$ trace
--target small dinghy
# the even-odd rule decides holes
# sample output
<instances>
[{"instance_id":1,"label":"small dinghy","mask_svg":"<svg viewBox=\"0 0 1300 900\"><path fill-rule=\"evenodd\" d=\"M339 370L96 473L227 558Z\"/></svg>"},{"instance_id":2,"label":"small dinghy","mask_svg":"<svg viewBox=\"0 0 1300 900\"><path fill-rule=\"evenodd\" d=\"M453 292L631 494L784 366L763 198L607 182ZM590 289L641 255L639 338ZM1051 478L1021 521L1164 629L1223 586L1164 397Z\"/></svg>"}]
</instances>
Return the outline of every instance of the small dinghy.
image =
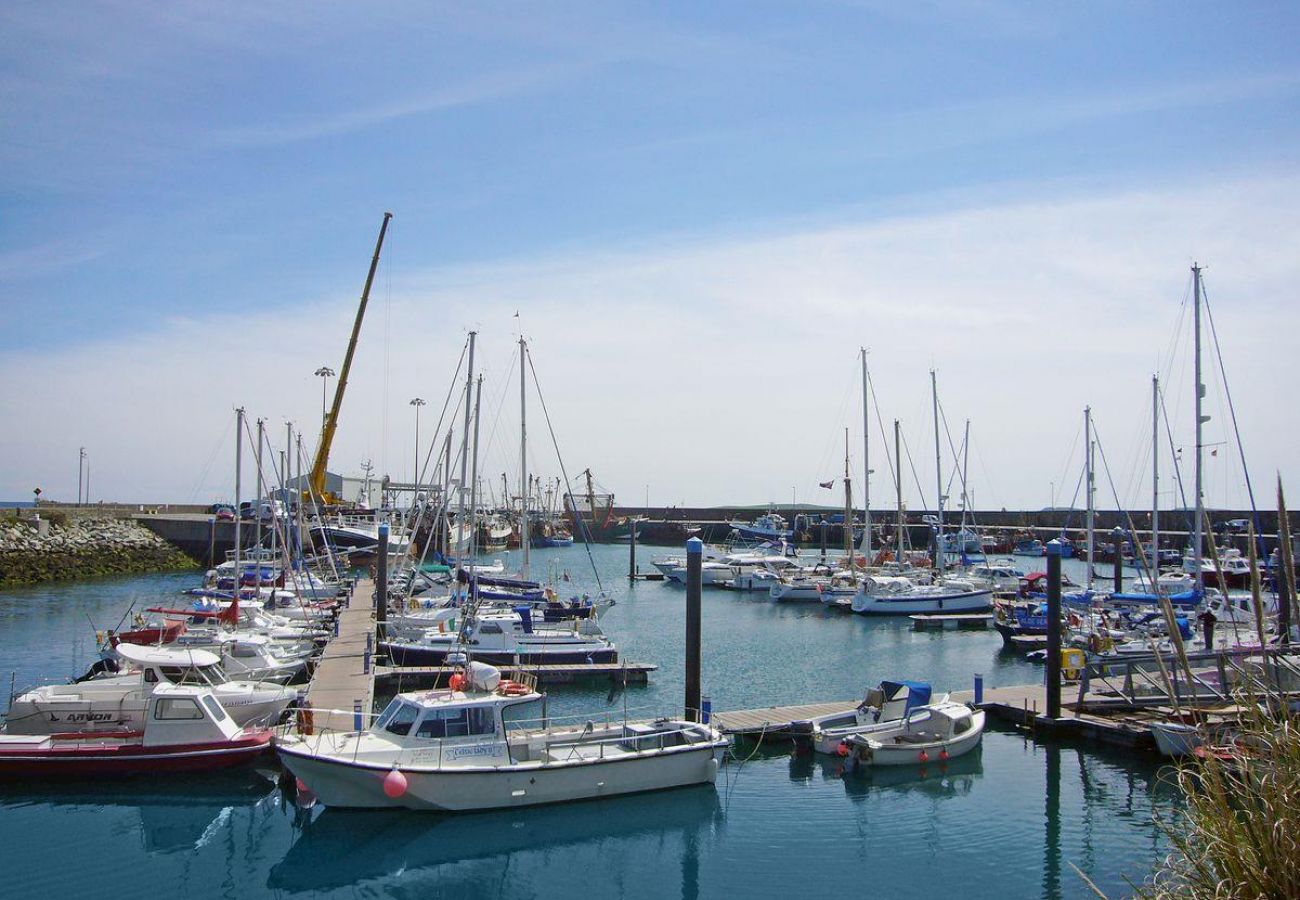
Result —
<instances>
[{"instance_id":1,"label":"small dinghy","mask_svg":"<svg viewBox=\"0 0 1300 900\"><path fill-rule=\"evenodd\" d=\"M810 745L817 753L837 755L845 739L854 734L866 734L887 727L922 709L928 708L931 697L931 686L925 682L887 680L867 692L862 702L855 709L842 713L834 713L792 723L795 743L801 745ZM949 695L944 695L940 702L946 702Z\"/></svg>"},{"instance_id":2,"label":"small dinghy","mask_svg":"<svg viewBox=\"0 0 1300 900\"><path fill-rule=\"evenodd\" d=\"M848 736L843 742L840 755L850 758L858 765L881 766L915 765L943 761L966 754L980 744L985 724L985 713L954 702L942 702L917 711L903 719L864 734Z\"/></svg>"}]
</instances>

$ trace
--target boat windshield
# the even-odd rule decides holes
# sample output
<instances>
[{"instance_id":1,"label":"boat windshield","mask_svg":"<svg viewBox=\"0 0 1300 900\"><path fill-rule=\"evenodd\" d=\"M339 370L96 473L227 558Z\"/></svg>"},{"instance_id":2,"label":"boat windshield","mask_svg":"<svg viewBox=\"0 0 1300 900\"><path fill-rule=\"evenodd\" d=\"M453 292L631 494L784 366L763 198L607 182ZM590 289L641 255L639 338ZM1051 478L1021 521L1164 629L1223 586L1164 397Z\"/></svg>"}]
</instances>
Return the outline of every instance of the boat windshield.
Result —
<instances>
[{"instance_id":1,"label":"boat windshield","mask_svg":"<svg viewBox=\"0 0 1300 900\"><path fill-rule=\"evenodd\" d=\"M206 686L220 684L226 680L224 672L217 667L179 666L159 666L159 672L164 680L173 684L200 686ZM210 670L218 670L214 673Z\"/></svg>"},{"instance_id":2,"label":"boat windshield","mask_svg":"<svg viewBox=\"0 0 1300 900\"><path fill-rule=\"evenodd\" d=\"M420 708L399 698L394 698L375 723L375 730L384 730L397 735L408 735L413 725L419 716Z\"/></svg>"}]
</instances>

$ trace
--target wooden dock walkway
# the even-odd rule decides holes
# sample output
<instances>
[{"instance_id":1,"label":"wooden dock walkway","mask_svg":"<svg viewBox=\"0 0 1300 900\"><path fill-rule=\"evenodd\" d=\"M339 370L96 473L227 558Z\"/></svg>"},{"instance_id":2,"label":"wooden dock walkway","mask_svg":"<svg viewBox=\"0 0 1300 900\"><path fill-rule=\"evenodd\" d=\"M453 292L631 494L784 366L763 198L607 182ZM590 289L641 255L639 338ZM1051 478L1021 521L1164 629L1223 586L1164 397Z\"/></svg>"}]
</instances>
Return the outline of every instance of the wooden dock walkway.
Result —
<instances>
[{"instance_id":1,"label":"wooden dock walkway","mask_svg":"<svg viewBox=\"0 0 1300 900\"><path fill-rule=\"evenodd\" d=\"M759 737L790 738L792 722L819 716L846 712L854 709L863 701L858 699L788 706L712 713L711 722L726 734L736 737L755 739Z\"/></svg>"},{"instance_id":2,"label":"wooden dock walkway","mask_svg":"<svg viewBox=\"0 0 1300 900\"><path fill-rule=\"evenodd\" d=\"M987 630L993 620L993 613L958 613L956 614L919 614L908 616L915 630L942 629L968 629Z\"/></svg>"},{"instance_id":3,"label":"wooden dock walkway","mask_svg":"<svg viewBox=\"0 0 1300 900\"><path fill-rule=\"evenodd\" d=\"M588 663L561 665L553 664L513 666L498 666L503 677L508 679L519 672L535 676L540 684L564 684L586 679L601 678L617 684L622 683L625 677L628 684L643 684L647 682L649 673L658 670L656 663ZM385 687L390 687L396 690L411 690L444 684L456 668L449 666L430 666L408 667L380 666L375 669L375 680Z\"/></svg>"},{"instance_id":4,"label":"wooden dock walkway","mask_svg":"<svg viewBox=\"0 0 1300 900\"><path fill-rule=\"evenodd\" d=\"M368 646L372 651L375 626L372 597L376 587L371 579L364 577L356 581L349 605L338 614L338 634L330 640L316 664L307 692L307 705L313 709L313 725L316 729L327 728L351 731L355 726L355 710L359 702L364 722L368 724L374 700L374 667L367 673L365 657Z\"/></svg>"}]
</instances>

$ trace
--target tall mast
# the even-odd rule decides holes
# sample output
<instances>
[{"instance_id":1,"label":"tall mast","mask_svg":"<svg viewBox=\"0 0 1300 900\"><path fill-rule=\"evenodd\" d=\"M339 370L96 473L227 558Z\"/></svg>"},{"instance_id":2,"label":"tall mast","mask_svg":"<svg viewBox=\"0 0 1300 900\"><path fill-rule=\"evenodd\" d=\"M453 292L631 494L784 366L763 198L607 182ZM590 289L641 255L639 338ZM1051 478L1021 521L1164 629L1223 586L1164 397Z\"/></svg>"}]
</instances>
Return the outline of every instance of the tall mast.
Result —
<instances>
[{"instance_id":1,"label":"tall mast","mask_svg":"<svg viewBox=\"0 0 1300 900\"><path fill-rule=\"evenodd\" d=\"M1159 388L1158 375L1152 376L1152 501L1151 528L1151 550L1150 571L1152 591L1154 591L1159 568L1159 468L1158 464L1159 452Z\"/></svg>"},{"instance_id":2,"label":"tall mast","mask_svg":"<svg viewBox=\"0 0 1300 900\"><path fill-rule=\"evenodd\" d=\"M965 432L963 442L963 456L961 477L962 487L962 504L961 527L963 531L966 529L968 514L973 503L972 497L968 489L968 472L970 419L966 419L965 424ZM964 542L964 537L958 537Z\"/></svg>"},{"instance_id":3,"label":"tall mast","mask_svg":"<svg viewBox=\"0 0 1300 900\"><path fill-rule=\"evenodd\" d=\"M470 502L471 507L470 516L470 538L471 556L476 555L477 551L478 523L478 479L479 445L482 375L478 375L474 403L473 455L472 464Z\"/></svg>"},{"instance_id":4,"label":"tall mast","mask_svg":"<svg viewBox=\"0 0 1300 900\"><path fill-rule=\"evenodd\" d=\"M235 520L234 575L235 579L234 590L236 598L240 591L240 568L241 528L242 512L240 508L241 495L242 457L242 443L244 428L244 407L236 409L237 417L235 467Z\"/></svg>"},{"instance_id":5,"label":"tall mast","mask_svg":"<svg viewBox=\"0 0 1300 900\"><path fill-rule=\"evenodd\" d=\"M1085 462L1086 470L1085 477L1087 506L1086 521L1087 541L1086 546L1087 570L1086 585L1090 591L1093 586L1093 567L1095 551L1094 529L1095 523L1095 482L1093 441L1092 436L1090 407L1085 407Z\"/></svg>"},{"instance_id":6,"label":"tall mast","mask_svg":"<svg viewBox=\"0 0 1300 900\"><path fill-rule=\"evenodd\" d=\"M863 460L864 472L863 494L864 512L864 532L861 546L866 565L870 565L872 549L872 532L870 502L870 476L871 472L869 458L869 379L866 360L866 349L861 347L862 367L863 414L863 430L864 452Z\"/></svg>"},{"instance_id":7,"label":"tall mast","mask_svg":"<svg viewBox=\"0 0 1300 900\"><path fill-rule=\"evenodd\" d=\"M470 331L469 338L468 363L465 390L463 432L456 523L458 537L456 551L458 556L462 553L461 540L465 533L465 495L467 483L467 470L469 459L469 448L473 383L474 358L476 331Z\"/></svg>"},{"instance_id":8,"label":"tall mast","mask_svg":"<svg viewBox=\"0 0 1300 900\"><path fill-rule=\"evenodd\" d=\"M442 491L439 508L439 525L441 533L444 558L452 553L449 516L450 508L450 489L452 477L452 432L450 426L445 439ZM459 520L456 527L460 527Z\"/></svg>"},{"instance_id":9,"label":"tall mast","mask_svg":"<svg viewBox=\"0 0 1300 900\"><path fill-rule=\"evenodd\" d=\"M1195 413L1196 424L1195 439L1195 517L1193 529L1193 558L1195 562L1196 587L1199 595L1204 589L1204 575L1202 559L1203 524L1204 510L1203 487L1203 424L1207 420L1202 411L1205 388L1202 379L1200 289L1200 267L1194 263L1192 269L1194 280L1194 347Z\"/></svg>"},{"instance_id":10,"label":"tall mast","mask_svg":"<svg viewBox=\"0 0 1300 900\"><path fill-rule=\"evenodd\" d=\"M255 532L255 540L256 554L259 560L261 555L262 535L262 513L261 506L264 486L263 471L263 450L265 419L257 418L257 431L256 461L257 475L256 479L257 491L254 502ZM259 567L257 578L260 587L260 569Z\"/></svg>"},{"instance_id":11,"label":"tall mast","mask_svg":"<svg viewBox=\"0 0 1300 900\"><path fill-rule=\"evenodd\" d=\"M849 462L849 429L845 427L845 474L844 478L845 498L845 506L843 530L843 543L850 573L854 571L853 544L852 502Z\"/></svg>"},{"instance_id":12,"label":"tall mast","mask_svg":"<svg viewBox=\"0 0 1300 900\"><path fill-rule=\"evenodd\" d=\"M930 371L932 383L932 400L935 436L937 507L936 551L935 563L940 573L944 571L945 565L943 541L944 537L943 532L943 492L941 460L939 422L937 392L937 378L934 369Z\"/></svg>"},{"instance_id":13,"label":"tall mast","mask_svg":"<svg viewBox=\"0 0 1300 900\"><path fill-rule=\"evenodd\" d=\"M528 512L529 478L528 473L526 431L526 343L521 334L519 342L520 352L520 387L521 421L520 433L521 487L521 514L520 523L521 544L523 555L522 574L525 579L528 578L530 546Z\"/></svg>"},{"instance_id":14,"label":"tall mast","mask_svg":"<svg viewBox=\"0 0 1300 900\"><path fill-rule=\"evenodd\" d=\"M901 441L899 420L895 419L893 424L895 449L895 480L897 509L896 532L896 561L901 564L902 556L904 529L904 510L901 483Z\"/></svg>"}]
</instances>

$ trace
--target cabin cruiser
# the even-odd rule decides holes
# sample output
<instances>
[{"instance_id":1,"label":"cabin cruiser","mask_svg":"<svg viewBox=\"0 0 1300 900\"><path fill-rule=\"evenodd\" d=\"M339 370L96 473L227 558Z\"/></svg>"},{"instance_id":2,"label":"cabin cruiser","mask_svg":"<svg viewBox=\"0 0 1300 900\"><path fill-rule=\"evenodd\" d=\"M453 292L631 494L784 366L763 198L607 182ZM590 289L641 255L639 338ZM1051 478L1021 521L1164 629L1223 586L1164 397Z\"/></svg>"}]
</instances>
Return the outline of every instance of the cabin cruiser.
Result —
<instances>
[{"instance_id":1,"label":"cabin cruiser","mask_svg":"<svg viewBox=\"0 0 1300 900\"><path fill-rule=\"evenodd\" d=\"M207 650L219 656L223 668L227 674L241 679L272 682L286 684L305 672L308 661L315 651L314 645L309 645L309 650L305 651L283 646L267 637L250 633L221 631L205 632L190 631L178 638L172 646L178 649L196 649Z\"/></svg>"},{"instance_id":2,"label":"cabin cruiser","mask_svg":"<svg viewBox=\"0 0 1300 900\"><path fill-rule=\"evenodd\" d=\"M543 630L534 629L530 610L481 610L464 623L453 618L460 610L448 610L453 616L426 630L417 639L380 641L380 649L398 666L444 665L450 655L471 652L478 661L502 665L570 664L575 663L613 663L618 661L617 647L601 631L593 619L575 620L570 628Z\"/></svg>"},{"instance_id":3,"label":"cabin cruiser","mask_svg":"<svg viewBox=\"0 0 1300 900\"><path fill-rule=\"evenodd\" d=\"M209 688L192 685L158 684L148 699L139 730L125 731L76 730L52 734L0 734L0 777L46 778L96 776L157 775L179 771L204 771L247 763L270 748L273 731L267 728L238 727Z\"/></svg>"},{"instance_id":4,"label":"cabin cruiser","mask_svg":"<svg viewBox=\"0 0 1300 900\"><path fill-rule=\"evenodd\" d=\"M719 586L751 573L764 571L776 574L799 566L798 561L793 558L788 546L783 543L775 552L763 548L725 553L704 558L701 562L701 584ZM683 557L670 557L653 563L665 576L667 580L685 584L687 572L687 560Z\"/></svg>"},{"instance_id":5,"label":"cabin cruiser","mask_svg":"<svg viewBox=\"0 0 1300 900\"><path fill-rule=\"evenodd\" d=\"M775 541L784 541L793 537L788 521L782 516L774 512L769 512L749 523L734 521L729 523L731 528L742 538L752 540Z\"/></svg>"},{"instance_id":6,"label":"cabin cruiser","mask_svg":"<svg viewBox=\"0 0 1300 900\"><path fill-rule=\"evenodd\" d=\"M1199 557L1189 549L1183 556L1183 571L1194 576L1199 566L1203 581L1207 584L1218 584L1220 569L1229 588L1238 589L1249 589L1250 585L1251 571L1248 559L1239 550L1232 548L1220 549L1217 564L1213 558Z\"/></svg>"},{"instance_id":7,"label":"cabin cruiser","mask_svg":"<svg viewBox=\"0 0 1300 900\"><path fill-rule=\"evenodd\" d=\"M917 585L904 577L864 576L860 588L851 600L851 608L854 613L891 615L983 612L991 607L992 591L988 588L977 588L968 582L949 580L930 585Z\"/></svg>"},{"instance_id":8,"label":"cabin cruiser","mask_svg":"<svg viewBox=\"0 0 1300 900\"><path fill-rule=\"evenodd\" d=\"M6 717L5 732L12 734L48 734L75 731L142 731L149 699L158 687L175 683L208 689L237 726L274 723L285 709L297 699L297 691L278 684L253 681L231 681L222 668L218 657L210 652L119 644L115 649L114 667L95 665L99 673L68 684L42 686L15 696Z\"/></svg>"},{"instance_id":9,"label":"cabin cruiser","mask_svg":"<svg viewBox=\"0 0 1300 900\"><path fill-rule=\"evenodd\" d=\"M452 677L449 688L399 694L367 730L346 733L286 734L275 746L285 767L327 807L394 808L435 811L471 811L581 800L714 782L729 740L710 725L665 718L644 722L607 720L605 715L580 716L575 724L552 723L538 707L543 699L531 678L504 682L496 668L476 662Z\"/></svg>"}]
</instances>

